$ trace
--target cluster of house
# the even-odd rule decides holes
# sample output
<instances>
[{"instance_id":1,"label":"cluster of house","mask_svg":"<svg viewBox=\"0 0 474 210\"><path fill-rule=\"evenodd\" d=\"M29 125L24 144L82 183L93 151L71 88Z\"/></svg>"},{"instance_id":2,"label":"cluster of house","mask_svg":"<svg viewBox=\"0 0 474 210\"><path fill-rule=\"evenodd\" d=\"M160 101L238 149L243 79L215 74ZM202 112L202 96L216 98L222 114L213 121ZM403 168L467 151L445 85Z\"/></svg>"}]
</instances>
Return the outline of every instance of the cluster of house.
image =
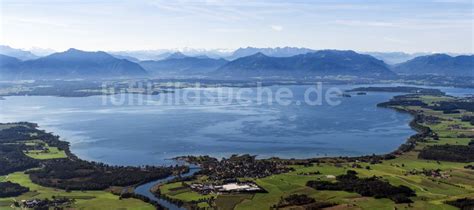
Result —
<instances>
[{"instance_id":1,"label":"cluster of house","mask_svg":"<svg viewBox=\"0 0 474 210\"><path fill-rule=\"evenodd\" d=\"M21 200L21 205L23 208L27 208L36 209L36 208L48 206L48 201L39 199L34 199L30 200Z\"/></svg>"},{"instance_id":2,"label":"cluster of house","mask_svg":"<svg viewBox=\"0 0 474 210\"><path fill-rule=\"evenodd\" d=\"M202 169L204 174L208 175L211 180L221 180L231 178L241 177L245 177L260 178L269 176L275 174L285 173L291 171L292 169L285 166L285 164L280 161L263 160L259 160L254 157L256 156L245 155L240 156L233 156L228 159L222 159L221 161L215 160L208 161L201 164Z\"/></svg>"},{"instance_id":3,"label":"cluster of house","mask_svg":"<svg viewBox=\"0 0 474 210\"><path fill-rule=\"evenodd\" d=\"M201 194L205 194L216 193L216 194L223 193L247 193L266 192L256 184L252 182L234 182L232 183L228 183L220 185L213 184L209 184L195 183L189 185L189 186L192 190L197 192Z\"/></svg>"},{"instance_id":4,"label":"cluster of house","mask_svg":"<svg viewBox=\"0 0 474 210\"><path fill-rule=\"evenodd\" d=\"M443 170L438 169L434 170L428 169L424 169L420 171L418 170L412 170L407 173L410 175L415 175L422 174L426 176L432 177L433 178L437 178L446 179L450 177L451 176L447 173L442 171Z\"/></svg>"},{"instance_id":5,"label":"cluster of house","mask_svg":"<svg viewBox=\"0 0 474 210\"><path fill-rule=\"evenodd\" d=\"M70 199L66 198L55 198L51 199L37 199L25 200L21 200L21 202L20 204L22 208L33 209L43 209L53 207L57 207L66 205L71 204L72 201Z\"/></svg>"},{"instance_id":6,"label":"cluster of house","mask_svg":"<svg viewBox=\"0 0 474 210\"><path fill-rule=\"evenodd\" d=\"M27 149L23 152L34 151L38 151L35 153L48 153L49 151L49 150L44 143L36 143L32 145L27 145L26 148Z\"/></svg>"}]
</instances>

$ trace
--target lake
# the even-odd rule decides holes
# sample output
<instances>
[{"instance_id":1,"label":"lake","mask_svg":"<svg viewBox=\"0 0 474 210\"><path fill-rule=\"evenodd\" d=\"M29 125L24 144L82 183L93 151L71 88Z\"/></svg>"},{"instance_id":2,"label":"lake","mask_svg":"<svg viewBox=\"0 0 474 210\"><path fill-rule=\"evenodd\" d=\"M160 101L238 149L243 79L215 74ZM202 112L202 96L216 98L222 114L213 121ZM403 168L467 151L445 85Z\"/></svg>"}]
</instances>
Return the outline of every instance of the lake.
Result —
<instances>
[{"instance_id":1,"label":"lake","mask_svg":"<svg viewBox=\"0 0 474 210\"><path fill-rule=\"evenodd\" d=\"M387 101L398 93L367 93L367 95L357 95L353 93L351 97L333 97L341 104L333 105L324 102L320 106L301 103L309 86L283 86L293 93L288 105L256 100L256 88L201 88L187 89L189 99L196 99L198 95L205 95L206 102L166 103L160 102L170 99L180 100L183 96L176 92L149 96L127 94L123 95L72 98L41 96L23 96L7 97L0 101L0 122L26 121L38 123L41 128L61 136L62 140L71 142L71 151L83 159L121 165L140 165L147 164L164 165L173 163L170 158L183 155L208 155L218 157L248 153L263 158L275 156L287 158L303 158L327 156L351 156L388 153L394 150L415 132L407 126L412 116L389 109L375 107L377 103ZM447 90L459 95L471 90L448 88ZM344 90L353 88L353 86L329 86L322 89L336 88ZM270 91L276 91L282 86L271 86ZM221 100L227 100L224 104Z\"/></svg>"}]
</instances>

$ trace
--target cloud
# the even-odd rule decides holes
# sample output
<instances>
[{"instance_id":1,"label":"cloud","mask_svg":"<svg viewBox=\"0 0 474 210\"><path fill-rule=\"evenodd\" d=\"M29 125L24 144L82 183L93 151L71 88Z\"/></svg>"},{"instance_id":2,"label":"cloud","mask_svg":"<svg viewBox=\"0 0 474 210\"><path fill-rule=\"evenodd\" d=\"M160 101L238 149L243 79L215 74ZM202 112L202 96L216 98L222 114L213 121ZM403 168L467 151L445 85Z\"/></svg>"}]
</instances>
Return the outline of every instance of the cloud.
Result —
<instances>
[{"instance_id":1,"label":"cloud","mask_svg":"<svg viewBox=\"0 0 474 210\"><path fill-rule=\"evenodd\" d=\"M283 30L283 26L279 25L272 25L270 26L272 30L277 31L279 32Z\"/></svg>"}]
</instances>

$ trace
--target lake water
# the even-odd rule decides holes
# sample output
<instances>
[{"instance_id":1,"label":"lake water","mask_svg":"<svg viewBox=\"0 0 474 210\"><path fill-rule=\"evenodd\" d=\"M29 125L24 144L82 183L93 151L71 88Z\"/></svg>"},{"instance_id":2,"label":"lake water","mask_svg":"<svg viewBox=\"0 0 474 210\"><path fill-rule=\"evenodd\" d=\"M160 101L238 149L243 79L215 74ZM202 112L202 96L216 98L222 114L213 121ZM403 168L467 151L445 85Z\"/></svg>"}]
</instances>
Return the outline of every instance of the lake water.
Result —
<instances>
[{"instance_id":1,"label":"lake water","mask_svg":"<svg viewBox=\"0 0 474 210\"><path fill-rule=\"evenodd\" d=\"M248 153L263 158L275 156L287 158L303 158L323 156L378 154L391 152L415 132L408 127L411 116L393 110L375 107L377 103L387 101L397 93L371 93L359 96L353 94L351 98L337 97L341 104L334 106L324 103L320 105L299 104L304 98L304 93L308 86L284 86L293 92L290 105L285 105L256 100L256 88L247 88L239 94L233 94L240 89L232 88L213 88L187 89L191 94L190 99L202 94L211 99L235 99L225 103L216 102L167 104L157 102L182 97L176 93L169 93L152 96L144 99L141 95L124 95L71 98L40 96L26 96L8 97L0 101L0 122L28 121L38 123L41 128L55 133L71 143L72 152L84 159L122 165L165 164L173 163L168 159L182 155L209 155L219 157ZM124 105L114 105L109 100L125 97ZM467 92L460 89L450 88L451 93L461 94ZM351 86L334 86L344 90L352 88ZM274 86L269 88L275 92L279 87Z\"/></svg>"}]
</instances>

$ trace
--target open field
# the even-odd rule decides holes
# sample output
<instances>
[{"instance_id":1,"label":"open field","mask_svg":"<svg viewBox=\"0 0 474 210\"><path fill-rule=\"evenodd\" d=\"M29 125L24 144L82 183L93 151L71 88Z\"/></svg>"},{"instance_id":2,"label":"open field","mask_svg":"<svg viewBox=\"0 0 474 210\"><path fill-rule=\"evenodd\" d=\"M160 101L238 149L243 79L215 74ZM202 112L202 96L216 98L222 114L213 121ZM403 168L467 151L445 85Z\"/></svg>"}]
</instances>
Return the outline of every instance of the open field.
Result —
<instances>
[{"instance_id":1,"label":"open field","mask_svg":"<svg viewBox=\"0 0 474 210\"><path fill-rule=\"evenodd\" d=\"M32 150L24 151L25 155L26 155L32 158L37 159L43 160L47 159L66 158L67 158L65 151L60 150L56 147L52 147L46 144L44 147L44 150ZM30 141L25 143L27 145L33 146L39 143L34 141Z\"/></svg>"},{"instance_id":2,"label":"open field","mask_svg":"<svg viewBox=\"0 0 474 210\"><path fill-rule=\"evenodd\" d=\"M188 188L181 189L181 182L176 182L178 183L174 183L161 187L160 189L162 193L167 195L172 198L181 200L189 202L190 201L196 201L199 199L211 198L211 195L200 195L199 193L192 191ZM179 191L174 189L179 188Z\"/></svg>"},{"instance_id":3,"label":"open field","mask_svg":"<svg viewBox=\"0 0 474 210\"><path fill-rule=\"evenodd\" d=\"M40 198L51 198L52 196L74 198L76 201L72 207L78 209L95 209L99 210L104 209L150 209L150 210L155 208L153 206L137 199L118 199L120 197L104 191L75 191L67 192L63 190L39 186L39 185L32 183L27 174L23 172L17 172L7 175L4 181L10 181L21 185L30 188L30 192L24 194L13 198L0 198L0 209L5 209L9 207L14 200L19 201L27 199Z\"/></svg>"}]
</instances>

